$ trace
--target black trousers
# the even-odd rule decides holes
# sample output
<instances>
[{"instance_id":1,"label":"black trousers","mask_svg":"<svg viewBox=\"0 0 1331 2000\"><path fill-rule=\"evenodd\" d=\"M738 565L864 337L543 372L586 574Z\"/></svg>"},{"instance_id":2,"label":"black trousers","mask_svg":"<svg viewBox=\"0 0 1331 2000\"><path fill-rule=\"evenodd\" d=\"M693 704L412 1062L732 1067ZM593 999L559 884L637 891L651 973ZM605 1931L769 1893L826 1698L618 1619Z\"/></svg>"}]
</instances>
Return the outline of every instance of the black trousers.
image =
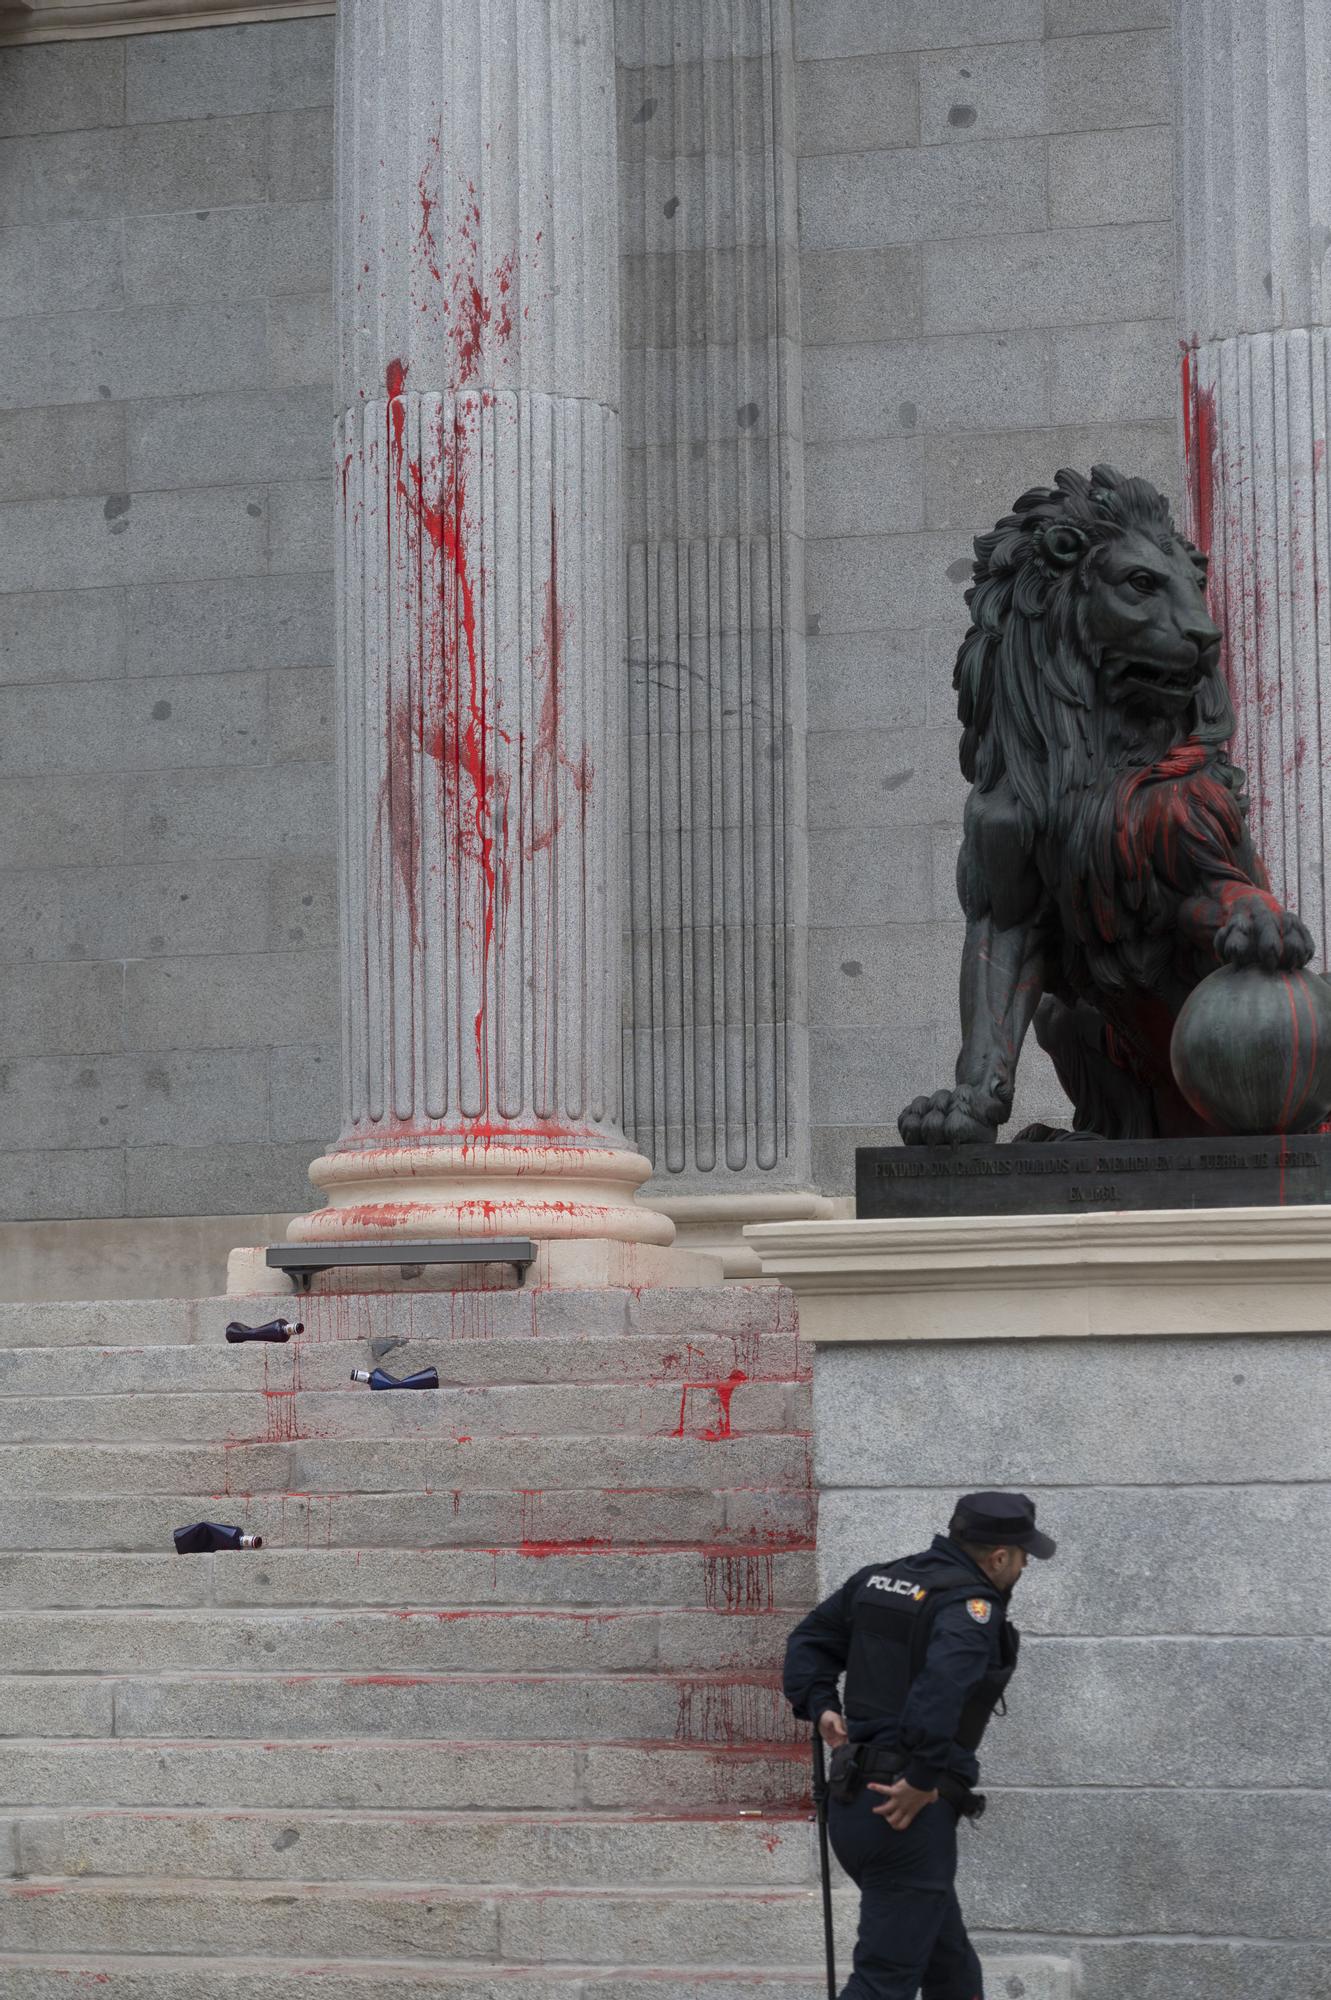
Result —
<instances>
[{"instance_id":1,"label":"black trousers","mask_svg":"<svg viewBox=\"0 0 1331 2000\"><path fill-rule=\"evenodd\" d=\"M863 1789L850 1804L829 1803L829 1836L838 1860L861 1892L861 1913L851 1979L842 1989L841 2000L955 2000L983 2000L982 1966L968 1938L956 1894L957 1813L943 1800L926 1807L904 1833L893 1829L871 1809L884 1802L881 1795Z\"/></svg>"}]
</instances>

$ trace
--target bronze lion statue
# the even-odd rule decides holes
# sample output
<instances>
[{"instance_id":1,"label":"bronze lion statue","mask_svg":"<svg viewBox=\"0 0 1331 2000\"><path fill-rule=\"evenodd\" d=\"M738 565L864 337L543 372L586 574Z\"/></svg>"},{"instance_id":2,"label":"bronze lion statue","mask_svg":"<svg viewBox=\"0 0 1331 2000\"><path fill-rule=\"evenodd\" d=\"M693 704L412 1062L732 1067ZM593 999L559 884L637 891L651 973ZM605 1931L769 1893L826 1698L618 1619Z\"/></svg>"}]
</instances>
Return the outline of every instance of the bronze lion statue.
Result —
<instances>
[{"instance_id":1,"label":"bronze lion statue","mask_svg":"<svg viewBox=\"0 0 1331 2000\"><path fill-rule=\"evenodd\" d=\"M963 774L970 782L957 882L967 924L960 987L963 1040L953 1087L912 1101L898 1120L903 1141L931 1145L992 1141L1010 1115L1020 1048L1031 1023L1073 1105L1072 1130L1114 1139L1205 1133L1175 1084L1168 1059L1173 1022L1192 988L1220 963L1297 969L1314 954L1307 928L1272 895L1248 825L1244 778L1226 754L1236 721L1218 660L1222 635L1206 609L1206 558L1177 532L1166 499L1149 483L1098 465L1087 478L1070 469L1022 495L993 531L976 539L969 628L955 663ZM1054 1137L1048 1127L1032 1127L1020 1137Z\"/></svg>"}]
</instances>

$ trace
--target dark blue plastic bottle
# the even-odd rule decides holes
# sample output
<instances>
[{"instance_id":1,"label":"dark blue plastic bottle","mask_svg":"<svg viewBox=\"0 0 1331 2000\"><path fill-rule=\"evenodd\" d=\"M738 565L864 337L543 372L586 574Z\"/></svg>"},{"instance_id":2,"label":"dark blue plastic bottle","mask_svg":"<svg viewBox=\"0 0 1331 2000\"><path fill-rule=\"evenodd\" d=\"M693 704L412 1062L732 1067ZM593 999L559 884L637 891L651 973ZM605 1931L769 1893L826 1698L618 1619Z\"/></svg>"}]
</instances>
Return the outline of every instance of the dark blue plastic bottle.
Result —
<instances>
[{"instance_id":1,"label":"dark blue plastic bottle","mask_svg":"<svg viewBox=\"0 0 1331 2000\"><path fill-rule=\"evenodd\" d=\"M431 1367L401 1378L394 1378L378 1367L371 1371L351 1370L351 1380L356 1383L367 1384L371 1390L410 1389L437 1389L439 1385L437 1370Z\"/></svg>"},{"instance_id":2,"label":"dark blue plastic bottle","mask_svg":"<svg viewBox=\"0 0 1331 2000\"><path fill-rule=\"evenodd\" d=\"M252 1327L242 1322L232 1321L226 1326L226 1340L233 1344L251 1341L285 1343L294 1334L298 1335L304 1332L303 1323L292 1323L280 1317L259 1326Z\"/></svg>"},{"instance_id":3,"label":"dark blue plastic bottle","mask_svg":"<svg viewBox=\"0 0 1331 2000\"><path fill-rule=\"evenodd\" d=\"M245 1534L239 1527L209 1522L199 1522L174 1530L173 1537L177 1552L182 1554L220 1550L243 1550L260 1548L263 1544L261 1536Z\"/></svg>"}]
</instances>

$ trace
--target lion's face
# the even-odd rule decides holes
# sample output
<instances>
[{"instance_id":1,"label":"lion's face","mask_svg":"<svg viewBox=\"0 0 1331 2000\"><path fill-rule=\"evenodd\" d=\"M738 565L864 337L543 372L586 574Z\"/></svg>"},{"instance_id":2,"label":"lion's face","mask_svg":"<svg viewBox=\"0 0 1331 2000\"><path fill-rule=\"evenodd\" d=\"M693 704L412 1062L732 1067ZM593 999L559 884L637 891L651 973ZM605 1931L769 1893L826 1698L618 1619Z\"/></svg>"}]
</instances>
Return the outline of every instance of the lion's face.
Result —
<instances>
[{"instance_id":1,"label":"lion's face","mask_svg":"<svg viewBox=\"0 0 1331 2000\"><path fill-rule=\"evenodd\" d=\"M1207 612L1201 567L1183 544L1171 538L1169 553L1147 534L1131 528L1098 551L1090 570L1084 613L1086 633L1099 650L1098 691L1104 701L1116 707L1137 708L1157 717L1172 718L1187 708L1204 680L1215 671L1221 634Z\"/></svg>"}]
</instances>

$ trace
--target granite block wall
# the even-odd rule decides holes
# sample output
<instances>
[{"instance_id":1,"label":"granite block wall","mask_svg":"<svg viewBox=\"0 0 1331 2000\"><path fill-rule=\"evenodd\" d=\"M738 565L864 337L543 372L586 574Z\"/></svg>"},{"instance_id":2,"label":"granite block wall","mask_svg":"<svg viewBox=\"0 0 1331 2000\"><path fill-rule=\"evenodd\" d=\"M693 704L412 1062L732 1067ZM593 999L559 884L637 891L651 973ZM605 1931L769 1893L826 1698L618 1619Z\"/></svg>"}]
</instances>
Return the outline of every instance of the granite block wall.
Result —
<instances>
[{"instance_id":1,"label":"granite block wall","mask_svg":"<svg viewBox=\"0 0 1331 2000\"><path fill-rule=\"evenodd\" d=\"M304 1166L337 1127L331 546L332 20L6 49L0 67L0 1220L274 1212L310 1205Z\"/></svg>"},{"instance_id":2,"label":"granite block wall","mask_svg":"<svg viewBox=\"0 0 1331 2000\"><path fill-rule=\"evenodd\" d=\"M981 1757L990 1815L962 1840L961 1896L972 1926L991 1945L1056 1953L1077 1963L1079 2000L1321 2000L1326 1991L1325 1876L1331 1829L1331 1736L1328 1701L1331 1613L1321 1580L1331 1559L1331 1455L1324 1415L1331 1389L1331 1352L1322 1337L963 1342L819 1347L814 1372L820 1583L826 1592L861 1565L926 1546L961 1491L1014 1486L1031 1492L1060 1552L1022 1578L1012 1607L1024 1644L1006 1715L992 1722Z\"/></svg>"},{"instance_id":3,"label":"granite block wall","mask_svg":"<svg viewBox=\"0 0 1331 2000\"><path fill-rule=\"evenodd\" d=\"M1105 460L1147 475L1178 497L1169 0L795 0L805 437L811 1081L814 1179L828 1193L850 1189L855 1145L895 1135L895 1114L912 1095L950 1083L958 1040L955 994L961 939L953 875L965 789L957 768L952 663L964 628L971 543L1023 490L1063 465ZM1061 1115L1065 1102L1040 1051L1025 1055L1013 1125Z\"/></svg>"}]
</instances>

